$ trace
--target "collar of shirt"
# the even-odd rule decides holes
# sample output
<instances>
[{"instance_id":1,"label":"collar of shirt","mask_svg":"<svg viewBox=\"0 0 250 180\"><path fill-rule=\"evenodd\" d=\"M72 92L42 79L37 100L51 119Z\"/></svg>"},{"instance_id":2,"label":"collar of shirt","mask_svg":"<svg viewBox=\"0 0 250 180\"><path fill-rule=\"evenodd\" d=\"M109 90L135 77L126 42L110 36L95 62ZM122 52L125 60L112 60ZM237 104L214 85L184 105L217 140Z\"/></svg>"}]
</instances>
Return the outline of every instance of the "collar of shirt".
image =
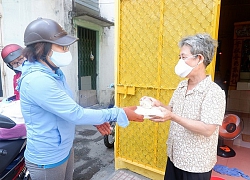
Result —
<instances>
[{"instance_id":1,"label":"collar of shirt","mask_svg":"<svg viewBox=\"0 0 250 180\"><path fill-rule=\"evenodd\" d=\"M43 72L50 75L51 76L58 80L62 80L64 79L64 75L62 71L60 69L56 70L55 74L51 69L39 62L35 61L33 62L25 61L25 63L23 65L22 70L22 74L18 81L18 84L16 88L18 91L20 88L21 82L24 77L29 74L35 71L38 71Z\"/></svg>"},{"instance_id":2,"label":"collar of shirt","mask_svg":"<svg viewBox=\"0 0 250 180\"><path fill-rule=\"evenodd\" d=\"M187 95L188 94L190 94L196 91L203 92L205 91L212 80L210 75L207 75L207 77L196 85L192 90L188 91ZM185 80L184 79L181 83L180 81L179 88L186 88L187 90L188 83L188 79Z\"/></svg>"}]
</instances>

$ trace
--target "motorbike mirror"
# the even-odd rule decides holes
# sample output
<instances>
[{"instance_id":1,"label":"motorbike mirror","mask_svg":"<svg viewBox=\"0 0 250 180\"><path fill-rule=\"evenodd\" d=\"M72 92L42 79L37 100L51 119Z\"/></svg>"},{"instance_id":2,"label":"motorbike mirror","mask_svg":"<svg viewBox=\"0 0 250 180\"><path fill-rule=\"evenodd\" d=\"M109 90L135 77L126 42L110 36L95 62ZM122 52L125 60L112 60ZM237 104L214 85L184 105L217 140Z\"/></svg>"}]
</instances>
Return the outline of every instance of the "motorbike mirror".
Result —
<instances>
[{"instance_id":1,"label":"motorbike mirror","mask_svg":"<svg viewBox=\"0 0 250 180\"><path fill-rule=\"evenodd\" d=\"M12 128L17 124L15 122L8 117L0 114L0 128L4 128L8 129Z\"/></svg>"}]
</instances>

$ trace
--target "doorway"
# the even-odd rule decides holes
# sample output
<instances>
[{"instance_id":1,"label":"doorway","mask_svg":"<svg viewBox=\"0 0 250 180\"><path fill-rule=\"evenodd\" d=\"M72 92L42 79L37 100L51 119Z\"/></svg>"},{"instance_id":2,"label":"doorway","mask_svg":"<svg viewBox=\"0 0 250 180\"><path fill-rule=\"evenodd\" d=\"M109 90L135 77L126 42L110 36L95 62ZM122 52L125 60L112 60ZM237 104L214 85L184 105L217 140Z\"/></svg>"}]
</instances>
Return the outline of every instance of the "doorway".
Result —
<instances>
[{"instance_id":1,"label":"doorway","mask_svg":"<svg viewBox=\"0 0 250 180\"><path fill-rule=\"evenodd\" d=\"M77 31L79 40L78 43L78 78L79 90L96 90L96 79L97 75L96 68L96 31L95 31L81 27L78 27Z\"/></svg>"},{"instance_id":2,"label":"doorway","mask_svg":"<svg viewBox=\"0 0 250 180\"><path fill-rule=\"evenodd\" d=\"M77 29L77 35L79 39L78 44L78 78L79 100L79 104L84 107L88 107L97 104L97 94L96 90L97 84L96 86L97 72L97 57L97 32L90 29L85 28L78 26Z\"/></svg>"},{"instance_id":3,"label":"doorway","mask_svg":"<svg viewBox=\"0 0 250 180\"><path fill-rule=\"evenodd\" d=\"M233 51L234 51L233 46L234 48L234 24L239 22L243 22L250 21L250 1L248 0L221 0L221 5L219 25L218 39L219 45L217 51L216 59L215 78L215 82L221 86L221 88L225 90L226 94L228 96L228 92L230 83L230 79L232 63Z\"/></svg>"},{"instance_id":4,"label":"doorway","mask_svg":"<svg viewBox=\"0 0 250 180\"><path fill-rule=\"evenodd\" d=\"M250 150L250 90L244 89L239 89L238 84L242 82L246 83L250 83L250 79L240 77L240 72L250 72L250 26L246 25L250 23L250 0L221 0L221 5L219 25L218 40L219 44L216 57L215 80L216 83L221 86L221 88L225 90L226 96L226 114L235 114L240 117L240 119L244 121L244 127L243 131L240 136L235 139L228 142L231 147L236 146L239 150L241 148L249 154ZM238 158L233 160L234 167L244 168L237 165L242 164L241 159ZM247 169L245 173L249 175L250 171Z\"/></svg>"}]
</instances>

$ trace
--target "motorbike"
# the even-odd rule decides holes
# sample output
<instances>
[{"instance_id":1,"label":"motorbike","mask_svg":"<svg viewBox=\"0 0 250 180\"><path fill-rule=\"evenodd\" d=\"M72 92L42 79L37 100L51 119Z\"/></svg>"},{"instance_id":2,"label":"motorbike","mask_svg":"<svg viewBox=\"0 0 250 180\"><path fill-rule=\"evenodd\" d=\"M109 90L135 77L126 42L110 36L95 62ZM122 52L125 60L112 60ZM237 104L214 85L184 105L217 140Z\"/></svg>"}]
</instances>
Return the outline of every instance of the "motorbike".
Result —
<instances>
[{"instance_id":1,"label":"motorbike","mask_svg":"<svg viewBox=\"0 0 250 180\"><path fill-rule=\"evenodd\" d=\"M0 180L30 180L29 172L25 166L24 156L24 152L26 145L26 138L17 138L15 139L1 139L0 142ZM10 129L16 126L16 124L13 120L8 117L1 114L0 115L0 128L5 129Z\"/></svg>"},{"instance_id":2,"label":"motorbike","mask_svg":"<svg viewBox=\"0 0 250 180\"><path fill-rule=\"evenodd\" d=\"M108 135L104 135L104 145L108 148L112 148L114 147L115 137L115 128L116 122L110 122L111 129L111 133Z\"/></svg>"},{"instance_id":3,"label":"motorbike","mask_svg":"<svg viewBox=\"0 0 250 180\"><path fill-rule=\"evenodd\" d=\"M115 137L115 128L116 122L109 122L109 123L111 127L111 133L108 135L104 135L104 145L108 148L112 148L114 147ZM108 108L110 108L114 107L115 103L115 96L113 91L113 94L112 94ZM110 86L110 88L114 88L114 84L112 83Z\"/></svg>"}]
</instances>

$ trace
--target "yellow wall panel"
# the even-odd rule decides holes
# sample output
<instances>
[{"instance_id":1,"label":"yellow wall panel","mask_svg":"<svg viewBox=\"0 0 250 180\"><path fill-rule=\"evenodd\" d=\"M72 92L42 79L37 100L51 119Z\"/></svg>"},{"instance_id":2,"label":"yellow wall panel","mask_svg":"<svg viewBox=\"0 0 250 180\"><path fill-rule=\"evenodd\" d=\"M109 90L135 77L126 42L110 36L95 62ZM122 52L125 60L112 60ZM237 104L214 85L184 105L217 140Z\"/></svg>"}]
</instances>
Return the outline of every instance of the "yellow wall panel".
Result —
<instances>
[{"instance_id":1,"label":"yellow wall panel","mask_svg":"<svg viewBox=\"0 0 250 180\"><path fill-rule=\"evenodd\" d=\"M173 92L177 86L181 79L174 73L174 68L178 60L179 51L178 42L182 37L199 33L210 33L215 39L217 38L220 0L194 0L186 1L182 0L178 1L174 0L117 0L116 5L116 74L116 105L121 107L135 105L139 105L139 99L145 95L154 97L168 104ZM161 123L156 123L146 120L142 123L131 122L127 128L116 127L115 158L116 169L126 168L146 176L153 179L161 179L165 170L167 153L166 150L166 141L168 136L169 122ZM213 76L214 72L215 59L212 64L208 67L207 72Z\"/></svg>"}]
</instances>

